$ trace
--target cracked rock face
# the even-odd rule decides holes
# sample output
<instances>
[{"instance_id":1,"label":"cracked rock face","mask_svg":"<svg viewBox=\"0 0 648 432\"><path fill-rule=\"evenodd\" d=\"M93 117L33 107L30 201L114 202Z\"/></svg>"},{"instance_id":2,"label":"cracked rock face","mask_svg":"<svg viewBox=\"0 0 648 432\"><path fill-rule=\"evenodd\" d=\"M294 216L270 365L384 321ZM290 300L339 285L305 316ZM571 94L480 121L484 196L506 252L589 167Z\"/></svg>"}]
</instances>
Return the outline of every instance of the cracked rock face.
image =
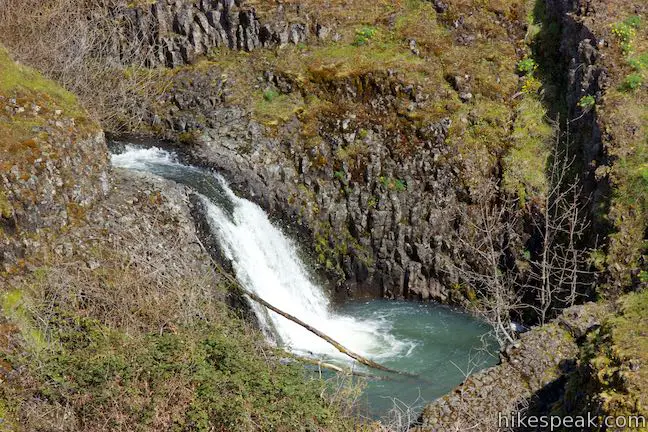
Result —
<instances>
[{"instance_id":1,"label":"cracked rock face","mask_svg":"<svg viewBox=\"0 0 648 432\"><path fill-rule=\"evenodd\" d=\"M429 299L458 303L463 299L448 289L458 279L452 264L455 251L449 239L456 232L455 222L466 205L462 200L457 157L445 142L450 123L447 119L409 131L388 129L378 121L359 119L351 113L327 118L319 131L322 141L315 146L307 147L300 137L301 123L295 119L283 125L278 133L273 135L266 126L254 120L245 109L222 104L222 95L227 93L227 85L219 81L218 71L196 74L185 70L179 74L181 84L168 94L168 102L173 108L156 120L166 128L181 132L201 130L199 142L187 149L194 163L211 166L224 174L238 193L256 202L272 213L306 228L315 240L308 248L321 256L319 262L344 280L344 287L353 294L394 298ZM349 98L364 98L363 92L372 87L372 105L377 111L388 112L396 94L406 98L413 104L427 97L421 89L395 83L390 75L367 77L361 89L351 82L341 81L333 91ZM339 153L355 145L362 147L362 153L343 162L341 169L317 161L333 161ZM294 83L269 73L265 77L287 93L294 89ZM405 133L417 142L413 150L394 151L405 139Z\"/></svg>"},{"instance_id":2,"label":"cracked rock face","mask_svg":"<svg viewBox=\"0 0 648 432\"><path fill-rule=\"evenodd\" d=\"M320 25L311 25L307 16L301 18L297 10L298 21L291 21L286 18L286 11L283 6L278 8L273 16L263 23L254 7L246 6L244 1L220 0L211 1L203 0L186 3L178 0L159 0L152 5L133 8L125 6L111 10L114 20L122 24L109 31L114 53L118 53L120 62L128 63L134 60L143 61L150 67L162 65L169 67L174 67L193 63L198 56L207 54L215 48L225 48L249 51L263 47L281 46L305 42L313 33L320 38L328 37L329 29Z\"/></svg>"}]
</instances>

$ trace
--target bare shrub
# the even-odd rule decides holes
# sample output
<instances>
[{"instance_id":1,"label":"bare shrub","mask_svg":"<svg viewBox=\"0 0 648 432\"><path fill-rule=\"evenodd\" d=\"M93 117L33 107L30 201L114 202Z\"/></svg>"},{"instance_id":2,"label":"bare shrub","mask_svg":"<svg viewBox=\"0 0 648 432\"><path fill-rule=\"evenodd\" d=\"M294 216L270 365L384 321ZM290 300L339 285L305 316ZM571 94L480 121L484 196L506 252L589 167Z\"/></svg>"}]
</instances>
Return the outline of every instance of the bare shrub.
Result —
<instances>
[{"instance_id":1,"label":"bare shrub","mask_svg":"<svg viewBox=\"0 0 648 432\"><path fill-rule=\"evenodd\" d=\"M153 97L164 89L168 82L165 78L166 72L162 69L149 69L142 66L152 47L139 37L129 41L130 50L124 52L120 45L121 28L134 27L134 22L125 22L129 15L119 14L119 21L115 12L119 10L116 1L110 0L91 1L59 0L0 0L0 42L7 47L16 60L34 67L78 96L85 107L109 129L118 130L136 126L142 122L142 114L137 102L138 98Z\"/></svg>"},{"instance_id":2,"label":"bare shrub","mask_svg":"<svg viewBox=\"0 0 648 432\"><path fill-rule=\"evenodd\" d=\"M547 172L548 188L541 203L530 206L532 235L538 246L522 251L524 246L519 227L523 213L518 199L502 196L495 182L482 186L477 203L466 207L460 216L462 221L456 240L457 249L465 252L452 266L462 284L476 295L472 305L475 312L493 327L495 336L502 346L515 341L515 330L511 328L512 318L526 316L534 323L544 324L564 308L571 306L589 294L595 276L589 269L588 259L589 251L584 238L589 224L584 209L586 205L580 179L572 174L574 158L564 149L569 147L569 133L562 134L557 131L550 165Z\"/></svg>"}]
</instances>

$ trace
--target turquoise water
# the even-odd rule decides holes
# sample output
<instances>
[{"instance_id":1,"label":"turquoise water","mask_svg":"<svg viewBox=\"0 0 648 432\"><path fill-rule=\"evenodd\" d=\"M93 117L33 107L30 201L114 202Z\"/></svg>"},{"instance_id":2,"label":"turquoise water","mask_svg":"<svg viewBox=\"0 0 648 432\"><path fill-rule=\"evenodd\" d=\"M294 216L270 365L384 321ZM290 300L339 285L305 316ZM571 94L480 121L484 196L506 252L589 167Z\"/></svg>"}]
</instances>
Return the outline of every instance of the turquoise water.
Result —
<instances>
[{"instance_id":1,"label":"turquoise water","mask_svg":"<svg viewBox=\"0 0 648 432\"><path fill-rule=\"evenodd\" d=\"M497 352L496 345L491 338L483 337L491 330L488 326L468 315L437 304L379 300L363 301L355 301L344 304L338 311L361 320L384 321L391 334L398 339L413 342L412 346L406 354L381 360L382 364L395 369L420 374L420 379L392 377L386 380L368 380L362 401L371 416L380 417L394 407L394 398L398 398L400 407L408 406L421 409L423 404L446 394L463 381L467 373L474 372L495 364L498 359L492 354Z\"/></svg>"}]
</instances>

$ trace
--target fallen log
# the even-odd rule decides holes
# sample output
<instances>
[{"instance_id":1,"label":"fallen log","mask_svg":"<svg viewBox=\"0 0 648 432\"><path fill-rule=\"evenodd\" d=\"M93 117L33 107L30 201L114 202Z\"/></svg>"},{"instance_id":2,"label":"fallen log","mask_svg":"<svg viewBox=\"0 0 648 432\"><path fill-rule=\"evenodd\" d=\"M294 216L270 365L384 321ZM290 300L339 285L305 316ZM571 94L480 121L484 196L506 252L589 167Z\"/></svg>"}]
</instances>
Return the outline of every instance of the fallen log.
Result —
<instances>
[{"instance_id":1,"label":"fallen log","mask_svg":"<svg viewBox=\"0 0 648 432\"><path fill-rule=\"evenodd\" d=\"M420 378L419 375L393 369L366 358L348 349L338 342L324 333L313 327L296 317L279 309L245 288L234 278L222 269L222 267L214 260L197 235L196 236L197 242L209 257L215 267L222 276L225 277L232 287L252 300L260 304L270 310L299 325L329 343L342 353L371 368L408 377L416 378Z\"/></svg>"},{"instance_id":2,"label":"fallen log","mask_svg":"<svg viewBox=\"0 0 648 432\"><path fill-rule=\"evenodd\" d=\"M338 350L362 364L375 369L397 374L413 377L417 375L401 371L396 370L385 366L364 357L348 349L324 333L313 327L296 317L285 312L277 308L261 298L259 296L244 289L239 284L239 289L241 289L244 294L256 302L289 320L296 323L317 336L326 341Z\"/></svg>"},{"instance_id":3,"label":"fallen log","mask_svg":"<svg viewBox=\"0 0 648 432\"><path fill-rule=\"evenodd\" d=\"M286 353L288 356L296 361L319 367L320 368L327 369L338 373L376 380L386 380L390 379L386 376L381 376L353 370L353 369L341 367L337 365L313 358L305 357L296 355L292 353Z\"/></svg>"}]
</instances>

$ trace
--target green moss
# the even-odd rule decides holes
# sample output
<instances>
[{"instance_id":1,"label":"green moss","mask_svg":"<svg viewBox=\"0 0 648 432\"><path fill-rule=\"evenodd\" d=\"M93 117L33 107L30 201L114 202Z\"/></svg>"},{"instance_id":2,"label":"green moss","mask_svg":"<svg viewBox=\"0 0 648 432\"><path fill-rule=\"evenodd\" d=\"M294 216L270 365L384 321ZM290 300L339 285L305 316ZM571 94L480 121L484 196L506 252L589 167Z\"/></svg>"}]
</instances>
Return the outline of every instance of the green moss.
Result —
<instances>
[{"instance_id":1,"label":"green moss","mask_svg":"<svg viewBox=\"0 0 648 432\"><path fill-rule=\"evenodd\" d=\"M504 187L509 194L517 194L522 204L527 198L544 196L547 186L545 173L550 150L549 144L553 136L553 129L545 120L546 110L542 104L537 98L527 96L518 106L512 134L513 146L503 160L504 170Z\"/></svg>"},{"instance_id":2,"label":"green moss","mask_svg":"<svg viewBox=\"0 0 648 432\"><path fill-rule=\"evenodd\" d=\"M24 292L20 290L12 290L4 293L1 298L2 309L5 316L10 319L20 330L24 338L32 350L37 353L42 351L47 347L47 343L45 337L36 324L29 310L29 298L24 296Z\"/></svg>"},{"instance_id":3,"label":"green moss","mask_svg":"<svg viewBox=\"0 0 648 432\"><path fill-rule=\"evenodd\" d=\"M257 95L253 109L255 117L263 122L267 125L276 125L281 122L285 122L304 108L305 103L300 94L296 92L289 94L280 94L275 91L265 91Z\"/></svg>"},{"instance_id":4,"label":"green moss","mask_svg":"<svg viewBox=\"0 0 648 432\"><path fill-rule=\"evenodd\" d=\"M364 73L368 71L382 70L402 66L404 72L412 71L406 67L422 66L425 61L413 55L401 42L388 39L376 40L371 44L366 46L357 46L338 43L314 49L308 55L312 59L309 68L316 78L341 78Z\"/></svg>"},{"instance_id":5,"label":"green moss","mask_svg":"<svg viewBox=\"0 0 648 432\"><path fill-rule=\"evenodd\" d=\"M52 81L45 78L39 73L30 68L18 64L12 61L7 52L4 48L0 47L0 93L7 96L12 94L24 92L34 93L42 98L46 102L50 101L59 108L66 111L67 115L76 116L82 116L83 112L76 97L71 93L65 90Z\"/></svg>"}]
</instances>

